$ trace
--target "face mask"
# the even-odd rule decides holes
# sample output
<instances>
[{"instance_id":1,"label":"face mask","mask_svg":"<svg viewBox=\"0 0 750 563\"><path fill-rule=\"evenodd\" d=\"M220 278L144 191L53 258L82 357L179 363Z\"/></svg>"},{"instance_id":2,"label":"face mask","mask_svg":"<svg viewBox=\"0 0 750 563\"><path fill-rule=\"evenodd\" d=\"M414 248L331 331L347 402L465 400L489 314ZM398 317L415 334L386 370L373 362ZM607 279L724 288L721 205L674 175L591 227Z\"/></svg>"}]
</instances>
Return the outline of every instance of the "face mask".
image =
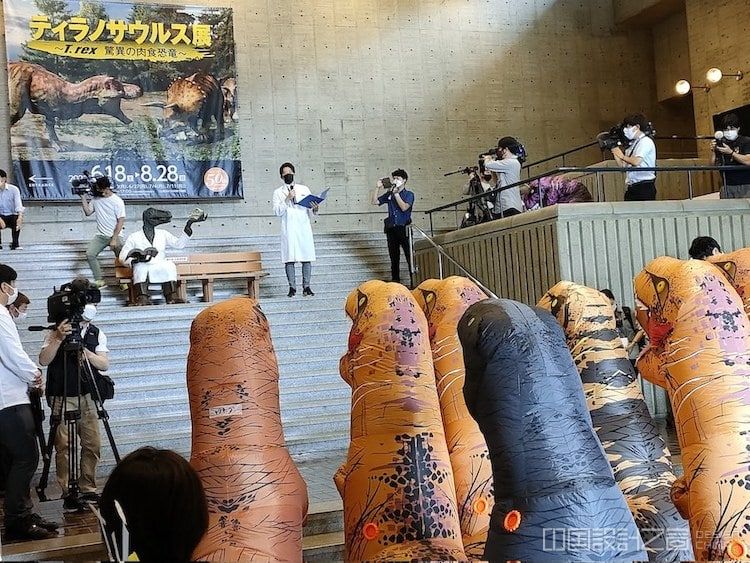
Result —
<instances>
[{"instance_id":1,"label":"face mask","mask_svg":"<svg viewBox=\"0 0 750 563\"><path fill-rule=\"evenodd\" d=\"M10 294L5 293L8 295L8 299L7 303L12 304L10 303L14 303L18 296L18 292L17 288L14 287L9 284L6 284L12 289L12 293Z\"/></svg>"},{"instance_id":2,"label":"face mask","mask_svg":"<svg viewBox=\"0 0 750 563\"><path fill-rule=\"evenodd\" d=\"M92 321L95 317L97 313L97 310L94 304L87 304L84 309L82 317L85 321Z\"/></svg>"},{"instance_id":3,"label":"face mask","mask_svg":"<svg viewBox=\"0 0 750 563\"><path fill-rule=\"evenodd\" d=\"M290 173L282 176L283 179L286 185L290 185L293 183L294 179L294 175Z\"/></svg>"},{"instance_id":4,"label":"face mask","mask_svg":"<svg viewBox=\"0 0 750 563\"><path fill-rule=\"evenodd\" d=\"M736 129L728 129L723 132L724 134L724 138L729 141L735 141L738 137L738 130Z\"/></svg>"},{"instance_id":5,"label":"face mask","mask_svg":"<svg viewBox=\"0 0 750 563\"><path fill-rule=\"evenodd\" d=\"M635 139L636 133L636 129L633 125L633 127L625 127L623 131L625 136L628 140L632 140Z\"/></svg>"},{"instance_id":6,"label":"face mask","mask_svg":"<svg viewBox=\"0 0 750 563\"><path fill-rule=\"evenodd\" d=\"M395 186L400 188L404 183L404 180L400 178L395 178L394 181Z\"/></svg>"},{"instance_id":7,"label":"face mask","mask_svg":"<svg viewBox=\"0 0 750 563\"><path fill-rule=\"evenodd\" d=\"M19 312L17 316L18 317L14 317L14 321L17 323L26 319L27 317L27 312Z\"/></svg>"}]
</instances>

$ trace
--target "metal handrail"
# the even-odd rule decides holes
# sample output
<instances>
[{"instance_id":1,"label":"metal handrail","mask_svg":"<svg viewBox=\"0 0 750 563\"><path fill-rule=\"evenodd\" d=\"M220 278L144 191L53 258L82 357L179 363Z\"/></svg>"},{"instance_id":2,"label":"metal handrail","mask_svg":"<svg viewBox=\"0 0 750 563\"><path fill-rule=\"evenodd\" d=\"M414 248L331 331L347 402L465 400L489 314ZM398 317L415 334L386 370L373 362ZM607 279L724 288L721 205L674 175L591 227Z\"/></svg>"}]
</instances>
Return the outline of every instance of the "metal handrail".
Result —
<instances>
[{"instance_id":1,"label":"metal handrail","mask_svg":"<svg viewBox=\"0 0 750 563\"><path fill-rule=\"evenodd\" d=\"M601 187L601 179L600 174L607 173L626 173L635 171L642 172L688 172L689 199L693 199L692 172L709 171L725 172L738 171L747 171L748 167L744 165L721 166L701 165L695 166L668 166L646 167L559 167L538 175L524 179L518 182L482 193L466 197L457 201L439 206L425 211L430 217L430 229L434 234L433 213L450 209L458 210L459 206L483 199L490 199L500 192L527 184L540 179L560 174L579 173L586 175L597 174L597 194L600 198L599 201L603 201L603 193Z\"/></svg>"},{"instance_id":2,"label":"metal handrail","mask_svg":"<svg viewBox=\"0 0 750 563\"><path fill-rule=\"evenodd\" d=\"M598 141L594 141L589 143L575 147L551 156L542 159L531 163L525 164L522 168L522 170L527 170L534 166L545 163L558 158L562 158L563 160L562 164L565 165L565 157L576 152L598 145Z\"/></svg>"},{"instance_id":3,"label":"metal handrail","mask_svg":"<svg viewBox=\"0 0 750 563\"><path fill-rule=\"evenodd\" d=\"M567 156L598 145L598 141L593 141L586 144L580 145L566 150L551 156L523 165L521 170L527 170L535 166L560 158L562 158L562 165L565 166L565 157ZM662 135L657 135L652 138L656 140L713 140L714 136L700 136Z\"/></svg>"},{"instance_id":4,"label":"metal handrail","mask_svg":"<svg viewBox=\"0 0 750 563\"><path fill-rule=\"evenodd\" d=\"M443 247L437 243L418 226L412 224L411 227L412 230L416 229L429 244L435 249L438 254L438 273L441 280L443 279L443 256L455 266L468 278L473 282L489 297L497 299L496 295L445 251ZM414 254L413 247L413 235L410 234L411 254L410 252L412 274L413 276L413 258Z\"/></svg>"}]
</instances>

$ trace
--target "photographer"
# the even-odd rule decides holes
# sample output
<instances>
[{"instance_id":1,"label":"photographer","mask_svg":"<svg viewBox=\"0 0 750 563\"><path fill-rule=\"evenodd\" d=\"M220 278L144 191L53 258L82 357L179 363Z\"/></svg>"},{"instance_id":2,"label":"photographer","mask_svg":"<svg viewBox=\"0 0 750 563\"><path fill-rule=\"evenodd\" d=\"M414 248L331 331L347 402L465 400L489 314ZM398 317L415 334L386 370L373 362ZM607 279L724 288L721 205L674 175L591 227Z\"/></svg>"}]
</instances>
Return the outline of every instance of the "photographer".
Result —
<instances>
[{"instance_id":1,"label":"photographer","mask_svg":"<svg viewBox=\"0 0 750 563\"><path fill-rule=\"evenodd\" d=\"M89 199L86 194L81 194L81 200L84 214L88 217L96 213L97 233L88 245L86 252L87 259L94 276L96 286L101 287L105 285L102 272L97 257L108 246L117 257L125 241L121 235L124 225L126 215L124 201L112 191L110 179L103 175L97 178L92 184L93 199Z\"/></svg>"},{"instance_id":2,"label":"photographer","mask_svg":"<svg viewBox=\"0 0 750 563\"><path fill-rule=\"evenodd\" d=\"M100 458L101 443L97 410L91 395L93 391L89 380L99 381L101 371L105 371L109 368L107 338L103 331L91 323L96 314L96 306L90 303L85 305L80 326L83 344L82 379L78 381L77 350L66 351L62 343L72 334L73 328L67 319L59 323L56 329L47 336L39 356L39 364L47 367L47 397L53 414L62 417L55 438L55 462L58 481L63 491L68 491L68 431L63 415L64 411L79 410L80 398L80 419L78 425L81 446L79 486L82 494L80 500L86 502L97 502L96 467ZM80 508L76 499L64 494L64 510L76 510Z\"/></svg>"},{"instance_id":3,"label":"photographer","mask_svg":"<svg viewBox=\"0 0 750 563\"><path fill-rule=\"evenodd\" d=\"M749 166L747 170L723 172L724 184L720 191L720 199L743 198L750 198L750 137L739 135L740 125L739 118L735 113L725 115L722 119L723 137L720 141L712 141L711 146L712 150L711 165L734 166L742 165Z\"/></svg>"},{"instance_id":4,"label":"photographer","mask_svg":"<svg viewBox=\"0 0 750 563\"><path fill-rule=\"evenodd\" d=\"M520 157L524 156L525 150L516 138L507 136L498 140L497 159L491 154L484 155L484 168L495 174L497 178L496 188L500 188L520 183L521 163ZM520 214L523 210L523 205L520 193L520 185L497 193L493 211L493 216L497 219Z\"/></svg>"},{"instance_id":5,"label":"photographer","mask_svg":"<svg viewBox=\"0 0 750 563\"><path fill-rule=\"evenodd\" d=\"M372 197L372 203L379 206L388 204L388 216L384 221L384 231L386 235L391 266L391 281L401 284L400 273L400 249L402 249L411 274L411 259L407 226L411 224L411 215L415 197L413 192L406 189L405 185L408 179L408 173L402 169L392 171L392 184L390 178L384 178L378 181ZM383 189L384 193L380 194Z\"/></svg>"},{"instance_id":6,"label":"photographer","mask_svg":"<svg viewBox=\"0 0 750 563\"><path fill-rule=\"evenodd\" d=\"M2 249L2 242L1 233L3 229L8 228L12 230L12 240L10 250L17 250L22 248L19 245L19 237L23 219L24 208L21 200L19 188L17 186L7 183L7 175L4 170L0 170L0 249Z\"/></svg>"},{"instance_id":7,"label":"photographer","mask_svg":"<svg viewBox=\"0 0 750 563\"><path fill-rule=\"evenodd\" d=\"M618 166L625 168L651 168L656 166L656 147L654 141L645 133L650 129L650 125L645 115L639 113L626 116L623 121L623 134L630 143L624 152L619 146L612 147L611 151ZM641 171L634 170L626 172L626 186L625 201L652 201L656 199L655 173L651 171Z\"/></svg>"},{"instance_id":8,"label":"photographer","mask_svg":"<svg viewBox=\"0 0 750 563\"><path fill-rule=\"evenodd\" d=\"M29 387L42 388L41 372L23 350L17 329L7 308L8 303L15 301L18 294L16 284L17 273L13 268L0 263L0 444L4 449L3 453L8 455L10 463L5 489L4 521L5 527L4 540L35 540L53 537L58 526L54 523L43 519L32 511L33 507L30 496L30 484L38 465L39 453L36 442L36 428L29 397Z\"/></svg>"}]
</instances>

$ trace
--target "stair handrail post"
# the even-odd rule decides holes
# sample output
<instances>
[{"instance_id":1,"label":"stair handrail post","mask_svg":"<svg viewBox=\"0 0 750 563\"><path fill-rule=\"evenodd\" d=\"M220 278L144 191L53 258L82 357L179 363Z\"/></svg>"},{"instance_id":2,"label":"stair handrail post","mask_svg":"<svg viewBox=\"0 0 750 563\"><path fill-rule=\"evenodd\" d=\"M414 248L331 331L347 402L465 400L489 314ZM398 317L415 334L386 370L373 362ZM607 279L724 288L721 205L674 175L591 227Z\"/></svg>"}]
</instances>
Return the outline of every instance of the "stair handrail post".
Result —
<instances>
[{"instance_id":1,"label":"stair handrail post","mask_svg":"<svg viewBox=\"0 0 750 563\"><path fill-rule=\"evenodd\" d=\"M497 299L497 296L478 279L446 252L444 248L425 233L422 229L415 225L413 226L418 232L438 253L438 263L440 279L443 279L443 270L442 259L443 257L451 263L462 273L473 282L489 297Z\"/></svg>"}]
</instances>

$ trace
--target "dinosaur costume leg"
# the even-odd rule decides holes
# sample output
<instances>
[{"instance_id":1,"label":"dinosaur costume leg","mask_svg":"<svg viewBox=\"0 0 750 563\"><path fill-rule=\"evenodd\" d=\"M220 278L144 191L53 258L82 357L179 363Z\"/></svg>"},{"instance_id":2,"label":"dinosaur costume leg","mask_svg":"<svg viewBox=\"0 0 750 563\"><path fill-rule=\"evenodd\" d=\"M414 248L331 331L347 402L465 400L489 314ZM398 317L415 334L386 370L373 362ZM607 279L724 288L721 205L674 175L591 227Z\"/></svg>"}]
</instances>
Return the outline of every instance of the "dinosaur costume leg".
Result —
<instances>
[{"instance_id":1,"label":"dinosaur costume leg","mask_svg":"<svg viewBox=\"0 0 750 563\"><path fill-rule=\"evenodd\" d=\"M173 281L161 283L165 299L168 304L172 304L185 303L185 300L181 299L179 295L178 290L177 282Z\"/></svg>"},{"instance_id":2,"label":"dinosaur costume leg","mask_svg":"<svg viewBox=\"0 0 750 563\"><path fill-rule=\"evenodd\" d=\"M134 285L135 289L135 302L132 304L136 306L141 306L150 305L151 303L148 293L148 282L140 283Z\"/></svg>"}]
</instances>

